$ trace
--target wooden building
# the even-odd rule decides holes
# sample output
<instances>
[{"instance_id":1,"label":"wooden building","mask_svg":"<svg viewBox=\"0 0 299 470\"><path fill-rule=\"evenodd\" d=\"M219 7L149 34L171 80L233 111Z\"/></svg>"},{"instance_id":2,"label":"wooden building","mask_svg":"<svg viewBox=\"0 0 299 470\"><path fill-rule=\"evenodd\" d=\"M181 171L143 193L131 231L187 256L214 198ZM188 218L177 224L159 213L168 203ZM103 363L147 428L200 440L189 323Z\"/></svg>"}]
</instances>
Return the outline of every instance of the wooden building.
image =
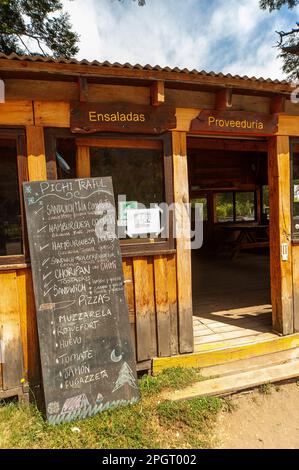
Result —
<instances>
[{"instance_id":1,"label":"wooden building","mask_svg":"<svg viewBox=\"0 0 299 470\"><path fill-rule=\"evenodd\" d=\"M5 356L0 372L0 398L20 394L29 388L40 387L40 368L32 280L22 197L22 182L81 177L113 175L115 195L126 194L127 200L142 203L177 203L177 208L188 202L201 202L204 208L203 247L191 250L188 237L174 238L171 230L167 238L123 239L121 245L130 319L138 369L159 371L171 365L203 366L295 348L299 343L299 105L291 101L292 86L287 82L167 68L33 57L0 54L0 79L5 88L5 100L0 105L0 333ZM175 218L177 233L186 234L189 222L183 211Z\"/></svg>"}]
</instances>

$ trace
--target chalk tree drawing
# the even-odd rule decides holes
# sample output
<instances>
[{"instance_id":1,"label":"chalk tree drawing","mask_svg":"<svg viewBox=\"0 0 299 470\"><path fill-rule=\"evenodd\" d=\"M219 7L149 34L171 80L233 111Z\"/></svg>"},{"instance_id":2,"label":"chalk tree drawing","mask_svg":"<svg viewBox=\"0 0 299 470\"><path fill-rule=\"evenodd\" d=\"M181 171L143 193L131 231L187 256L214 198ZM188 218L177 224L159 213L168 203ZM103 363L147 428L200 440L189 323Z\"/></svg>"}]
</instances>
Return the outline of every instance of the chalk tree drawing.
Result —
<instances>
[{"instance_id":1,"label":"chalk tree drawing","mask_svg":"<svg viewBox=\"0 0 299 470\"><path fill-rule=\"evenodd\" d=\"M124 363L121 368L119 374L117 381L115 383L114 390L113 388L112 393L114 392L126 384L127 384L134 388L137 388L136 381L133 373L129 365L125 362Z\"/></svg>"}]
</instances>

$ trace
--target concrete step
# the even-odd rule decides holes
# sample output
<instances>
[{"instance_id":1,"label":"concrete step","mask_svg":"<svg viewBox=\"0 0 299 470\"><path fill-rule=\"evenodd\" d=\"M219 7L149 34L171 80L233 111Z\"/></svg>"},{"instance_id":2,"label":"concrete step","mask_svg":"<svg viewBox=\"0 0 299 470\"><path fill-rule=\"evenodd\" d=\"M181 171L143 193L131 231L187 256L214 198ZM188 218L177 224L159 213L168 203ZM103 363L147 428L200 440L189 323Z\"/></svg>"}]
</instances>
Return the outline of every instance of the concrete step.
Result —
<instances>
[{"instance_id":1,"label":"concrete step","mask_svg":"<svg viewBox=\"0 0 299 470\"><path fill-rule=\"evenodd\" d=\"M283 363L244 372L227 375L217 378L208 379L194 384L184 389L170 392L166 392L161 396L164 398L172 401L176 401L206 396L221 396L256 387L266 383L273 383L299 377L299 359L291 360L290 361Z\"/></svg>"}]
</instances>

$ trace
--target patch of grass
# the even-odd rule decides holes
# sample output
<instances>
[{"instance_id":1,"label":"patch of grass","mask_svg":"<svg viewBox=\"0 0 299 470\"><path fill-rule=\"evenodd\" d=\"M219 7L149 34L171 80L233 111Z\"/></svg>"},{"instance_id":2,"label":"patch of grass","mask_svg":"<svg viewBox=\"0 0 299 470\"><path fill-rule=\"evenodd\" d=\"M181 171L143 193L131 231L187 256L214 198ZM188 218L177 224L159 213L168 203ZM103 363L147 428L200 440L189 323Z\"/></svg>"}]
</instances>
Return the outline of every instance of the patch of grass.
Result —
<instances>
[{"instance_id":1,"label":"patch of grass","mask_svg":"<svg viewBox=\"0 0 299 470\"><path fill-rule=\"evenodd\" d=\"M164 370L159 375L155 376L145 375L140 379L139 384L140 389L142 393L148 395L152 395L160 392L167 389L180 389L192 384L203 379L201 375L199 369L191 368L183 368L177 367Z\"/></svg>"},{"instance_id":2,"label":"patch of grass","mask_svg":"<svg viewBox=\"0 0 299 470\"><path fill-rule=\"evenodd\" d=\"M267 383L260 385L258 388L259 393L262 394L268 395L272 393L274 387L273 386L271 383Z\"/></svg>"},{"instance_id":3,"label":"patch of grass","mask_svg":"<svg viewBox=\"0 0 299 470\"><path fill-rule=\"evenodd\" d=\"M28 405L13 403L0 406L0 448L48 448L52 449L73 448L184 448L196 447L200 448L209 447L211 427L218 412L222 405L222 400L215 398L202 398L179 402L161 401L159 394L162 390L181 388L201 379L199 370L193 369L170 369L155 377L144 376L140 381L141 399L137 404L107 411L90 418L56 426L51 426L47 423L34 405Z\"/></svg>"}]
</instances>

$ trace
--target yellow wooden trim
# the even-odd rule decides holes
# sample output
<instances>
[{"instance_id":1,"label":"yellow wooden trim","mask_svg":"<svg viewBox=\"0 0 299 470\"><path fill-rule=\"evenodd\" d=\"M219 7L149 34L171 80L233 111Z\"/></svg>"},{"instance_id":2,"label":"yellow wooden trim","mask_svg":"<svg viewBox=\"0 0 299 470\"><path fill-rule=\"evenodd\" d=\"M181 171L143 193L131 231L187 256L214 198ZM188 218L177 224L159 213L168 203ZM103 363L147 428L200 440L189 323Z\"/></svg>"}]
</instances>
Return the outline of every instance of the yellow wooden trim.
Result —
<instances>
[{"instance_id":1,"label":"yellow wooden trim","mask_svg":"<svg viewBox=\"0 0 299 470\"><path fill-rule=\"evenodd\" d=\"M294 334L289 336L279 337L257 343L231 347L232 348L219 349L184 355L179 355L166 358L153 358L153 374L157 374L168 368L176 367L197 368L201 368L239 360L287 350L299 347L299 334Z\"/></svg>"}]
</instances>

